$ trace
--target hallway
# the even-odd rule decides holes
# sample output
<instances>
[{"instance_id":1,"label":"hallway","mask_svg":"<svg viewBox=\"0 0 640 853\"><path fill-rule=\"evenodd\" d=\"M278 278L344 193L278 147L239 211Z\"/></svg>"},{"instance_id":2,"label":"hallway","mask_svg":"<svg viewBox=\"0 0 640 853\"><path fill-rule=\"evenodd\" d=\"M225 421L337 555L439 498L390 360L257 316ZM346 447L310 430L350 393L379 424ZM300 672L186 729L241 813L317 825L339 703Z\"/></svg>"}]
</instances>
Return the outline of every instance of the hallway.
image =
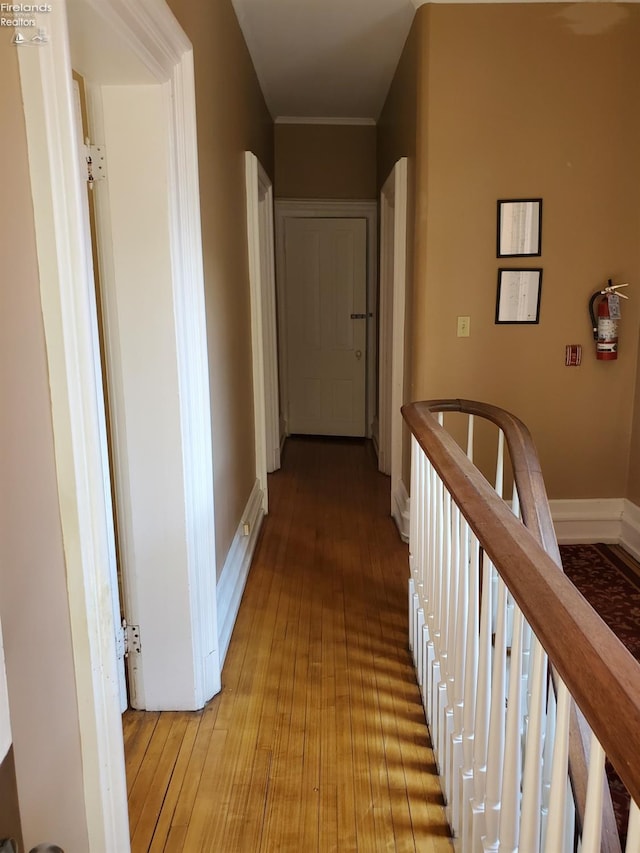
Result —
<instances>
[{"instance_id":1,"label":"hallway","mask_svg":"<svg viewBox=\"0 0 640 853\"><path fill-rule=\"evenodd\" d=\"M124 721L132 850L243 853L255 851L421 851L434 853L451 849L420 699L406 642L407 552L388 513L390 480L378 473L370 441L294 438L287 441L281 470L269 478L270 514L265 521L223 671L223 690L200 713L125 712Z\"/></svg>"}]
</instances>

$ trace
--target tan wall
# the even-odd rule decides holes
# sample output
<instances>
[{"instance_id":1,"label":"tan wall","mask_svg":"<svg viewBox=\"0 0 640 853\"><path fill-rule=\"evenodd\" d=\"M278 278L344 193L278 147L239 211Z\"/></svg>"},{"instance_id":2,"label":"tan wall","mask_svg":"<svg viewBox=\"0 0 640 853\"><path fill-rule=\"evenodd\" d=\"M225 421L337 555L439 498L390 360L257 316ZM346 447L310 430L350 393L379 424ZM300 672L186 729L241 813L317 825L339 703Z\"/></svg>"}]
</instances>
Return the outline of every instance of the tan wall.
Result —
<instances>
[{"instance_id":1,"label":"tan wall","mask_svg":"<svg viewBox=\"0 0 640 853\"><path fill-rule=\"evenodd\" d=\"M620 356L616 363L598 363L594 357L587 310L588 297L606 278L640 283L638 240L640 232L640 115L638 109L639 67L635 46L640 36L640 10L631 5L433 5L421 48L427 61L421 71L418 123L417 192L413 334L412 395L416 398L447 396L478 398L513 410L530 426L539 450L551 498L621 497L626 490L637 354L640 300L623 304ZM495 256L497 198L543 197L542 257L523 265L544 268L540 325L532 326L495 326L497 268L521 265ZM564 367L564 346L575 342L585 347L581 368ZM456 338L456 316L471 316L471 337Z\"/></svg>"},{"instance_id":2,"label":"tan wall","mask_svg":"<svg viewBox=\"0 0 640 853\"><path fill-rule=\"evenodd\" d=\"M273 175L273 126L230 0L203 4L193 0L169 0L169 5L194 46L198 132L199 166L211 393L215 492L217 563L220 572L255 480L251 346L244 165L244 150L253 151L269 174Z\"/></svg>"},{"instance_id":3,"label":"tan wall","mask_svg":"<svg viewBox=\"0 0 640 853\"><path fill-rule=\"evenodd\" d=\"M0 617L2 621L15 760L26 848L48 838L69 851L88 850L78 721L64 559L59 510L49 392L25 132L16 51L7 38L0 45L0 119L2 123L4 169L2 199L0 203L0 252L5 262L0 297L0 541Z\"/></svg>"},{"instance_id":4,"label":"tan wall","mask_svg":"<svg viewBox=\"0 0 640 853\"><path fill-rule=\"evenodd\" d=\"M275 128L275 174L274 189L276 197L307 199L376 199L376 130L375 126L353 125L277 124Z\"/></svg>"}]
</instances>

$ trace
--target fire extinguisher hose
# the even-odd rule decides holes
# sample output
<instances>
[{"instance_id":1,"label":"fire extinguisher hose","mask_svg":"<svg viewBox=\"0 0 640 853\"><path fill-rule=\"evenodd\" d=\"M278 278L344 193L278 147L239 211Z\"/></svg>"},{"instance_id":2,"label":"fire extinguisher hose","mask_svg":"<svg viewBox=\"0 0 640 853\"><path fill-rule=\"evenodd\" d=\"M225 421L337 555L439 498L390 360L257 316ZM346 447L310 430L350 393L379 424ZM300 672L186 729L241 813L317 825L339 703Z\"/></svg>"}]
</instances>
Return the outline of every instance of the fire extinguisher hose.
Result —
<instances>
[{"instance_id":1,"label":"fire extinguisher hose","mask_svg":"<svg viewBox=\"0 0 640 853\"><path fill-rule=\"evenodd\" d=\"M594 307L595 301L602 291L596 291L591 297L589 303L589 312L592 323L593 338L596 340L598 339L598 334L597 321L595 316Z\"/></svg>"}]
</instances>

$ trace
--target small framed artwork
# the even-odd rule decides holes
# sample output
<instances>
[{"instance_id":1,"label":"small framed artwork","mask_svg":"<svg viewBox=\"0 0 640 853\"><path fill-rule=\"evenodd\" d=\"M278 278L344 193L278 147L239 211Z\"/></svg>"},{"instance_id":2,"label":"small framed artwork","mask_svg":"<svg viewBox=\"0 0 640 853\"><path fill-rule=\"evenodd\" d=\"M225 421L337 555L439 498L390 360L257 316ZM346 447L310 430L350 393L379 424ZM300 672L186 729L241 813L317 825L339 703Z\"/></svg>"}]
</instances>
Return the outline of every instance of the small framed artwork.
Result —
<instances>
[{"instance_id":1,"label":"small framed artwork","mask_svg":"<svg viewBox=\"0 0 640 853\"><path fill-rule=\"evenodd\" d=\"M499 269L498 276L495 324L512 324L516 323L535 324L539 323L542 275L542 268L535 269Z\"/></svg>"},{"instance_id":2,"label":"small framed artwork","mask_svg":"<svg viewBox=\"0 0 640 853\"><path fill-rule=\"evenodd\" d=\"M497 257L516 257L541 256L542 198L530 199L498 200L497 227Z\"/></svg>"}]
</instances>

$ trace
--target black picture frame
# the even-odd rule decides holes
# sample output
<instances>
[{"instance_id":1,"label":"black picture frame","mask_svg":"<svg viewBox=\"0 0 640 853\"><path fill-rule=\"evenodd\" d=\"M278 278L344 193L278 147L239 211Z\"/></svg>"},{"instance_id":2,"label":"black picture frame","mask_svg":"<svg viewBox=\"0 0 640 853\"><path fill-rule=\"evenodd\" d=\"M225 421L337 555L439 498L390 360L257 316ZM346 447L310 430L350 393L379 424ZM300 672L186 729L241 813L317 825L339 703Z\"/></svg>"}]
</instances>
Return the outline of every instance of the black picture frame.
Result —
<instances>
[{"instance_id":1,"label":"black picture frame","mask_svg":"<svg viewBox=\"0 0 640 853\"><path fill-rule=\"evenodd\" d=\"M542 276L543 268L500 268L498 274L495 320L495 324L538 324L540 315Z\"/></svg>"},{"instance_id":2,"label":"black picture frame","mask_svg":"<svg viewBox=\"0 0 640 853\"><path fill-rule=\"evenodd\" d=\"M541 235L542 231L542 198L527 198L523 199L500 199L497 203L497 257L533 257L540 256L542 251Z\"/></svg>"}]
</instances>

